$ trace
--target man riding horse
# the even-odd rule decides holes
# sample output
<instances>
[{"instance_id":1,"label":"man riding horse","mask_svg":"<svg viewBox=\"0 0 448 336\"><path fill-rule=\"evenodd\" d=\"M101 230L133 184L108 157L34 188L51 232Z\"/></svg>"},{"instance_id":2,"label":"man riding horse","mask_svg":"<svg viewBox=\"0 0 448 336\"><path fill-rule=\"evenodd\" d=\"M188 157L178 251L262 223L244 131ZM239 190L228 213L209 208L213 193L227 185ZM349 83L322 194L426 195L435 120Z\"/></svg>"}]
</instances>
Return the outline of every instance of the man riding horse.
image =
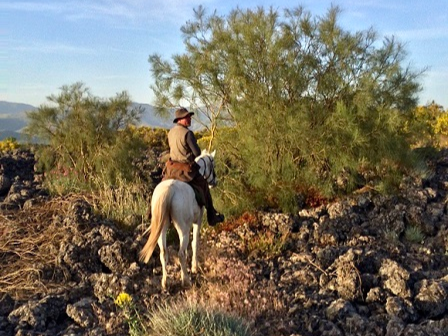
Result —
<instances>
[{"instance_id":1,"label":"man riding horse","mask_svg":"<svg viewBox=\"0 0 448 336\"><path fill-rule=\"evenodd\" d=\"M180 108L175 111L175 118L172 122L176 124L168 133L168 139L170 150L170 157L165 166L163 173L163 180L172 179L180 180L189 184L199 193L198 201L200 206L206 206L208 225L213 226L224 221L224 216L215 210L207 181L199 172L199 165L195 162L195 158L199 156L201 152L194 134L188 127L191 126L191 116L195 114L184 108Z\"/></svg>"}]
</instances>

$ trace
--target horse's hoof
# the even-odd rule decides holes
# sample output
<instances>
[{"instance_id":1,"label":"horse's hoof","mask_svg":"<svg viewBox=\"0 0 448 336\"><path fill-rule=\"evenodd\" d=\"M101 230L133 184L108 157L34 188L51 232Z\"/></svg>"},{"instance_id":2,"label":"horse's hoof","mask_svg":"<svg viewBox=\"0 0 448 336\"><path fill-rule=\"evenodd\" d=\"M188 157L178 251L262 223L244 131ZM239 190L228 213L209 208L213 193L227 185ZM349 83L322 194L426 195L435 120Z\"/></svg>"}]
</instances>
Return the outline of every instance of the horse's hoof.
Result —
<instances>
[{"instance_id":1,"label":"horse's hoof","mask_svg":"<svg viewBox=\"0 0 448 336\"><path fill-rule=\"evenodd\" d=\"M203 273L203 268L199 265L195 267L192 267L191 272L191 273L196 275L200 273Z\"/></svg>"}]
</instances>

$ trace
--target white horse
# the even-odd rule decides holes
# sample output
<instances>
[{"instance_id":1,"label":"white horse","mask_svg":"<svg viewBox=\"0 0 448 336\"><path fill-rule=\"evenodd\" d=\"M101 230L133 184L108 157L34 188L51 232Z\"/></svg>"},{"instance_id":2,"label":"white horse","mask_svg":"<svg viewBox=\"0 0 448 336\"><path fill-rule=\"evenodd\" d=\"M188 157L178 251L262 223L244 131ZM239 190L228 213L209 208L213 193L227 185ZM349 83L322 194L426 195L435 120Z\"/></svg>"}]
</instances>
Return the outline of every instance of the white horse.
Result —
<instances>
[{"instance_id":1,"label":"white horse","mask_svg":"<svg viewBox=\"0 0 448 336\"><path fill-rule=\"evenodd\" d=\"M179 237L180 245L178 254L181 268L181 275L182 285L186 286L190 285L190 279L188 275L186 264L188 243L191 228L193 225L192 256L192 262L191 273L197 273L198 268L197 253L199 242L199 236L203 213L204 209L198 205L193 188L185 182L169 179L158 184L154 190L151 202L151 211L152 217L149 229L150 233L148 240L140 253L140 260L147 263L151 257L157 243L160 249L160 259L162 267L162 288L166 290L167 276L166 266L168 259L166 244L166 233L172 220ZM215 151L209 153L204 149L200 156L195 159L200 168L200 172L207 181L210 187L215 187L217 182L214 167L214 159Z\"/></svg>"}]
</instances>

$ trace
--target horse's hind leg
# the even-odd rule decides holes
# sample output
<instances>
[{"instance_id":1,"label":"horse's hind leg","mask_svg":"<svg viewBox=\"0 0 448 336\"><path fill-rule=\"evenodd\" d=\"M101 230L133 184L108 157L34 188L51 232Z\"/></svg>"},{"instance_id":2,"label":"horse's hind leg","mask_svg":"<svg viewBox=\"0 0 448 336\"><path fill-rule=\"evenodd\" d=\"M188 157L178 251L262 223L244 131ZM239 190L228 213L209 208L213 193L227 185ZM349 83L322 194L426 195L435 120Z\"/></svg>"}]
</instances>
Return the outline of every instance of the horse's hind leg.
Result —
<instances>
[{"instance_id":1,"label":"horse's hind leg","mask_svg":"<svg viewBox=\"0 0 448 336\"><path fill-rule=\"evenodd\" d=\"M162 269L162 278L161 285L164 290L166 290L167 286L167 272L166 267L168 259L168 253L166 243L166 234L168 226L169 225L165 225L158 240L158 243L160 251L160 258Z\"/></svg>"},{"instance_id":2,"label":"horse's hind leg","mask_svg":"<svg viewBox=\"0 0 448 336\"><path fill-rule=\"evenodd\" d=\"M198 269L198 258L197 253L199 244L200 234L200 224L193 224L193 230L192 249L192 262L191 271L193 274L197 273Z\"/></svg>"},{"instance_id":3,"label":"horse's hind leg","mask_svg":"<svg viewBox=\"0 0 448 336\"><path fill-rule=\"evenodd\" d=\"M185 232L184 231L183 233L181 228L177 227L177 230L179 235L180 245L178 255L181 268L181 275L182 285L185 286L190 286L191 282L188 274L186 262L187 260L187 250L189 242L189 230L185 229L184 228Z\"/></svg>"},{"instance_id":4,"label":"horse's hind leg","mask_svg":"<svg viewBox=\"0 0 448 336\"><path fill-rule=\"evenodd\" d=\"M200 237L200 232L202 221L204 208L202 206L199 211L199 215L196 219L194 224L193 222L193 228L192 249L192 261L191 272L195 275L198 271L198 252Z\"/></svg>"}]
</instances>

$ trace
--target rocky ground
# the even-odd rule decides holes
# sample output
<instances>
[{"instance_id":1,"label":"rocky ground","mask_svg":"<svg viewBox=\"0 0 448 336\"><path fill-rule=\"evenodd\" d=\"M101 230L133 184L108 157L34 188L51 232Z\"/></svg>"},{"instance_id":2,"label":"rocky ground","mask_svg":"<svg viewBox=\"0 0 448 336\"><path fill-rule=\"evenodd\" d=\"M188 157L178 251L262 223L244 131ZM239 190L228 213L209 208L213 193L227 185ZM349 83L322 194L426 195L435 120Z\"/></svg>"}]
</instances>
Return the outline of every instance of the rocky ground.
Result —
<instances>
[{"instance_id":1,"label":"rocky ground","mask_svg":"<svg viewBox=\"0 0 448 336\"><path fill-rule=\"evenodd\" d=\"M243 317L250 322L255 335L281 336L338 335L432 335L448 335L448 152L442 150L427 179L404 178L399 196L386 197L369 190L317 208L305 209L295 215L262 212L244 215L238 220L205 231L201 248L202 272L193 278L193 287L186 289L180 288L179 269L175 262L176 241L170 246L169 291L164 293L160 287L161 268L156 252L148 265L138 262L138 252L147 240L143 233L146 223L133 230L127 230L95 214L90 198L77 195L51 198L41 186L41 176L34 174L34 157L30 152L17 150L13 153L0 155L0 335L127 335L128 329L123 314L113 301L121 291L130 294L136 307L143 314L160 303L187 299Z\"/></svg>"}]
</instances>

